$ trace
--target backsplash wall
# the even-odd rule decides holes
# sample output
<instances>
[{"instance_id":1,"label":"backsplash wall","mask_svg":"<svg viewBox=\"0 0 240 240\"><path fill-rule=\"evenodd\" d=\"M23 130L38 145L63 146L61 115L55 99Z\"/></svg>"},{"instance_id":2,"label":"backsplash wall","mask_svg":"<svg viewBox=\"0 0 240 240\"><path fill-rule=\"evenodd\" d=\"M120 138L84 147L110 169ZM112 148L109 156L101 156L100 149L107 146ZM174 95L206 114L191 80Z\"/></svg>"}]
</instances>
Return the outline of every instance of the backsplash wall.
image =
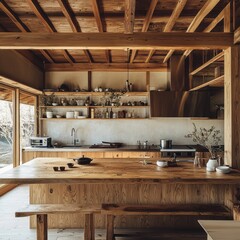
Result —
<instances>
[{"instance_id":1,"label":"backsplash wall","mask_svg":"<svg viewBox=\"0 0 240 240\"><path fill-rule=\"evenodd\" d=\"M80 141L81 144L88 145L99 143L103 141L109 141L122 142L129 145L136 145L138 140L144 141L148 140L150 144L159 144L160 139L172 139L174 144L192 144L191 140L184 137L187 134L193 130L192 122L196 123L197 126L209 128L213 125L223 133L223 120L193 120L186 118L157 118L157 119L135 120L137 121L129 120L95 120L63 121L50 121L44 125L43 133L53 138L53 141L60 141L66 144L71 144L71 129L76 128L76 136Z\"/></svg>"}]
</instances>

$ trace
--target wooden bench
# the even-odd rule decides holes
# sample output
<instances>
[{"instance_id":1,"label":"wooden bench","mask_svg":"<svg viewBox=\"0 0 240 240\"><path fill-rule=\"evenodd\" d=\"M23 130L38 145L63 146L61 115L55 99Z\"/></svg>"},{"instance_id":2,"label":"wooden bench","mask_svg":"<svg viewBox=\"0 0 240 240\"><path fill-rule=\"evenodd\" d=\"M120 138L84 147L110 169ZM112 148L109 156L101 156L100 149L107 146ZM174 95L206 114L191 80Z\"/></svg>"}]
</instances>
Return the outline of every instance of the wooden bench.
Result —
<instances>
[{"instance_id":1,"label":"wooden bench","mask_svg":"<svg viewBox=\"0 0 240 240\"><path fill-rule=\"evenodd\" d=\"M110 240L114 239L114 220L115 216L128 215L160 215L165 216L169 215L174 216L172 215L179 216L220 216L232 218L232 214L228 208L222 205L212 204L183 204L161 205L152 204L150 205L137 205L115 204L103 204L102 207L101 213L106 215L107 221L107 235L106 240Z\"/></svg>"},{"instance_id":2,"label":"wooden bench","mask_svg":"<svg viewBox=\"0 0 240 240\"><path fill-rule=\"evenodd\" d=\"M47 240L48 236L47 215L50 214L76 213L80 213L85 215L84 240L94 240L95 238L94 218L94 214L99 213L101 213L101 209L97 207L90 207L90 208L79 206L81 205L67 204L34 204L32 205L28 205L25 207L17 211L15 214L16 217L24 217L29 216L36 215L37 225L37 240Z\"/></svg>"}]
</instances>

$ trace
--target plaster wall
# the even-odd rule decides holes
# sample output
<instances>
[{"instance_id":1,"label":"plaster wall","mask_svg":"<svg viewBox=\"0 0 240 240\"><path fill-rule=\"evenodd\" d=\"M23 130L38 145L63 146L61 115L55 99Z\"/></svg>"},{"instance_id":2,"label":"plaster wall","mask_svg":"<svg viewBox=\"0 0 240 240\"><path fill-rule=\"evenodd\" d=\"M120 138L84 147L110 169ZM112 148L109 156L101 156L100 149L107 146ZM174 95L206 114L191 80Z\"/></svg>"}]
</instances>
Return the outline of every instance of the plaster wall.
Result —
<instances>
[{"instance_id":1,"label":"plaster wall","mask_svg":"<svg viewBox=\"0 0 240 240\"><path fill-rule=\"evenodd\" d=\"M36 89L41 90L43 89L43 85L44 73L34 65L28 60L21 55L11 50L0 50L0 76L2 76L17 82L24 84L28 86Z\"/></svg>"}]
</instances>

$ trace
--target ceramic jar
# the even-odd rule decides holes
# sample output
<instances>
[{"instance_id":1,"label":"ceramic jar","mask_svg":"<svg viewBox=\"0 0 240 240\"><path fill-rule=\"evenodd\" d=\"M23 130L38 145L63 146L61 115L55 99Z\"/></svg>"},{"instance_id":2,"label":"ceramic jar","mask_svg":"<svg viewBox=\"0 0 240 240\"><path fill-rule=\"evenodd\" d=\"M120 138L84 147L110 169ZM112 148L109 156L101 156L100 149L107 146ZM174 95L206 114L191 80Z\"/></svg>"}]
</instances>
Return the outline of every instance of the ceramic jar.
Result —
<instances>
[{"instance_id":1,"label":"ceramic jar","mask_svg":"<svg viewBox=\"0 0 240 240\"><path fill-rule=\"evenodd\" d=\"M216 171L216 167L218 167L219 166L218 159L212 159L210 158L207 163L206 166L207 171L211 172Z\"/></svg>"}]
</instances>

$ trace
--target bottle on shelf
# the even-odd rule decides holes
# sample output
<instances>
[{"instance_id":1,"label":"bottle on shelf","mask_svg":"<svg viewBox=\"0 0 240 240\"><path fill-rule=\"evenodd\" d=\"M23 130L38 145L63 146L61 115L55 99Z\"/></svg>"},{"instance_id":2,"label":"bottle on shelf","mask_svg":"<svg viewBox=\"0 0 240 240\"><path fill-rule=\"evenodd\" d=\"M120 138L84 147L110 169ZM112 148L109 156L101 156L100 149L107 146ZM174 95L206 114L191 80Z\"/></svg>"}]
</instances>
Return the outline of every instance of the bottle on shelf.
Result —
<instances>
[{"instance_id":1,"label":"bottle on shelf","mask_svg":"<svg viewBox=\"0 0 240 240\"><path fill-rule=\"evenodd\" d=\"M109 116L109 118L113 118L113 113L112 108L111 108Z\"/></svg>"},{"instance_id":2,"label":"bottle on shelf","mask_svg":"<svg viewBox=\"0 0 240 240\"><path fill-rule=\"evenodd\" d=\"M95 113L94 108L91 108L91 118L93 119L95 117Z\"/></svg>"},{"instance_id":3,"label":"bottle on shelf","mask_svg":"<svg viewBox=\"0 0 240 240\"><path fill-rule=\"evenodd\" d=\"M125 85L126 91L129 92L129 82L130 81L126 80Z\"/></svg>"},{"instance_id":4,"label":"bottle on shelf","mask_svg":"<svg viewBox=\"0 0 240 240\"><path fill-rule=\"evenodd\" d=\"M109 114L108 107L105 114L105 118L108 119L109 119Z\"/></svg>"}]
</instances>

